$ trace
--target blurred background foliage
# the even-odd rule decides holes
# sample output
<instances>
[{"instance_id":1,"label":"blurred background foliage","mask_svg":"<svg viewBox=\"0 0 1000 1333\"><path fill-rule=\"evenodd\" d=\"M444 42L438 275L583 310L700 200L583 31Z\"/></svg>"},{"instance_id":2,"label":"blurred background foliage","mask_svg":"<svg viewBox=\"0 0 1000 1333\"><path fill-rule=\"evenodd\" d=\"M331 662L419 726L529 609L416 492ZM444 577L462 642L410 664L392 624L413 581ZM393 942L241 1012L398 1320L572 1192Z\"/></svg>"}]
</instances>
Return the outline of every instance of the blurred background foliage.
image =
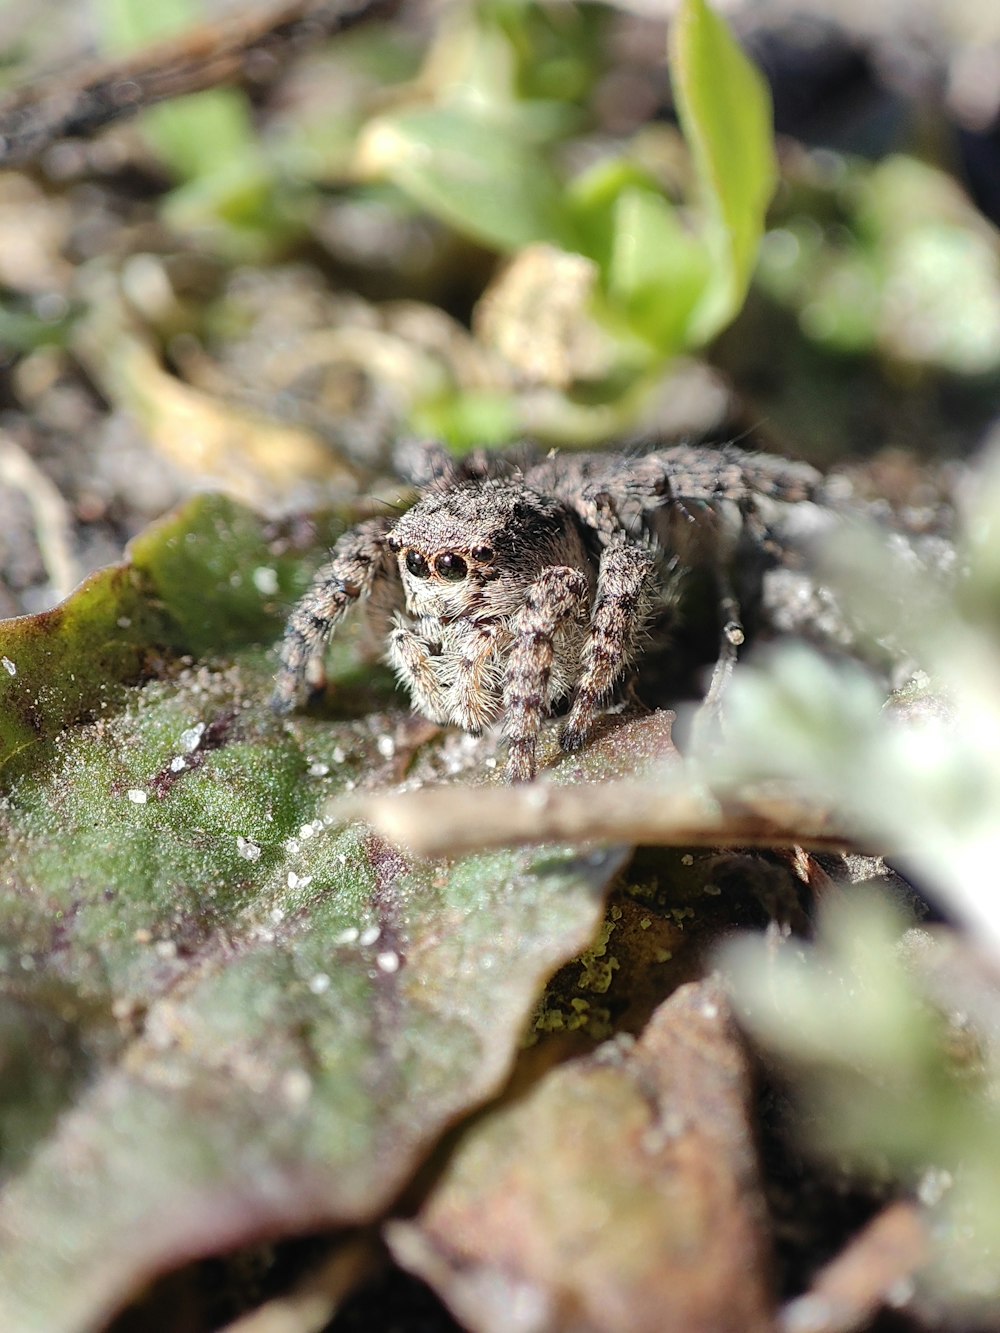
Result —
<instances>
[{"instance_id":1,"label":"blurred background foliage","mask_svg":"<svg viewBox=\"0 0 1000 1333\"><path fill-rule=\"evenodd\" d=\"M926 6L901 14L898 29L832 6L735 5L733 28L769 76L777 111L780 185L771 146L769 100L757 75L706 5L692 2L671 29L673 80L668 79L665 15L626 7L485 3L410 7L312 47L278 76L261 57L239 87L216 88L150 108L88 144L62 140L43 154L41 175L8 174L0 204L0 338L8 345L14 403L29 409L60 378L95 387L162 445L168 469L213 475L259 504L317 492L331 451L376 472L399 431L431 432L460 449L530 436L559 445L586 445L635 432L707 435L748 429L781 451L827 460L895 445L967 455L988 424L1000 370L1000 265L993 226L989 51L995 20ZM11 4L1 7L8 85L87 50L114 57L234 8L179 0L149 8L135 0L99 0L54 37L42 17ZM271 419L308 438L281 469L262 463L262 484L219 443L218 403ZM204 451L188 418L177 442L178 398L213 417ZM762 232L761 260L748 305L743 306Z\"/></svg>"}]
</instances>

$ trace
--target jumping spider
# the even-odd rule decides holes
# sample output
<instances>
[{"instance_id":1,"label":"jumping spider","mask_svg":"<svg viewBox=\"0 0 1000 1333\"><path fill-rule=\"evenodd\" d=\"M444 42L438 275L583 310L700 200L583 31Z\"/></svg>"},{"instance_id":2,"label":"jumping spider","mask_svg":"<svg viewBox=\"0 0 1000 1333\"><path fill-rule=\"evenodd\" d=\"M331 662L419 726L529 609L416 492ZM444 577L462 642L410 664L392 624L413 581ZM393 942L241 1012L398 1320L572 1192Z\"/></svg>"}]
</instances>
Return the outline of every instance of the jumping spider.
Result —
<instances>
[{"instance_id":1,"label":"jumping spider","mask_svg":"<svg viewBox=\"0 0 1000 1333\"><path fill-rule=\"evenodd\" d=\"M511 781L531 781L537 770L536 747L542 721L566 700L570 706L559 737L563 751L583 746L600 707L637 656L647 625L673 602L694 547L708 545L719 574L724 656L742 638L735 603L727 592L721 548L737 539L726 536L725 505L738 511L738 530L763 496L808 499L819 477L811 468L726 448L719 450L682 446L632 458L619 454L558 454L522 468L480 456L457 462L440 446L423 445L406 468L421 491L415 505L399 517L373 517L344 534L289 617L272 704L279 713L292 709L304 685L317 692L325 686L324 651L341 618L358 602L365 602L369 623L417 710L430 719L477 732L502 718Z\"/></svg>"}]
</instances>

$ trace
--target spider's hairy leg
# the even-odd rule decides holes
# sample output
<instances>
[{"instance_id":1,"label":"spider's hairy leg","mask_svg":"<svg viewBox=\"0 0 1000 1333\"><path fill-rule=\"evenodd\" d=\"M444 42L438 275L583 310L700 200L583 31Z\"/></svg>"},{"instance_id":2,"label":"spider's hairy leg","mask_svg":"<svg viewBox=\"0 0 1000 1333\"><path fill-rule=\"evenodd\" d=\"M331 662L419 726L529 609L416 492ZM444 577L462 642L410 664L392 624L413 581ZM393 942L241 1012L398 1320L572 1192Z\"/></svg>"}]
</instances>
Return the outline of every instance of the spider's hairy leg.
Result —
<instances>
[{"instance_id":1,"label":"spider's hairy leg","mask_svg":"<svg viewBox=\"0 0 1000 1333\"><path fill-rule=\"evenodd\" d=\"M560 745L567 751L577 750L583 745L591 728L599 705L634 657L639 637L647 618L655 571L655 558L642 546L622 538L605 548L601 559L596 596L588 635L583 652L582 670L570 714L560 736Z\"/></svg>"},{"instance_id":2,"label":"spider's hairy leg","mask_svg":"<svg viewBox=\"0 0 1000 1333\"><path fill-rule=\"evenodd\" d=\"M382 580L395 577L395 564L380 539L391 523L388 518L379 517L365 522L341 536L334 547L332 557L317 573L309 589L294 608L288 621L279 653L279 668L271 701L272 708L279 713L291 711L305 684L313 693L322 690L326 684L324 658L327 642L340 620L361 599L368 597Z\"/></svg>"},{"instance_id":3,"label":"spider's hairy leg","mask_svg":"<svg viewBox=\"0 0 1000 1333\"><path fill-rule=\"evenodd\" d=\"M549 690L560 632L574 620L581 621L586 615L589 598L588 580L583 573L567 566L553 566L544 570L528 589L523 604L515 616L513 628L513 647L508 660L504 694L505 730L509 741L508 775L512 782L529 781L535 777L537 738L541 723L550 708Z\"/></svg>"}]
</instances>

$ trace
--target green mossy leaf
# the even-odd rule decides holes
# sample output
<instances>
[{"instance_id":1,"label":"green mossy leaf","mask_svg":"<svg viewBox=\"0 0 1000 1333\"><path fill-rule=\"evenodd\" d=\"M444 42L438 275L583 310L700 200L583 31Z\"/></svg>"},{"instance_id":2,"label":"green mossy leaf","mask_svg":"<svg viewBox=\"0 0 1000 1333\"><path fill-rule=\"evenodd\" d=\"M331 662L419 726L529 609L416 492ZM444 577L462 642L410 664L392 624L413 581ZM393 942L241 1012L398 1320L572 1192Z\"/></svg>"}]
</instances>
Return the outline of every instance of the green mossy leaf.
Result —
<instances>
[{"instance_id":1,"label":"green mossy leaf","mask_svg":"<svg viewBox=\"0 0 1000 1333\"><path fill-rule=\"evenodd\" d=\"M120 695L118 687L162 667L165 655L217 653L239 644L272 640L280 633L283 609L292 594L302 591L308 574L290 536L275 526L271 531L252 511L221 495L208 494L198 497L146 531L132 545L126 561L94 573L75 593L52 611L0 622L0 767L7 780L33 762L32 744L54 737L61 728L111 706ZM322 534L331 540L343 527L343 517L331 519Z\"/></svg>"}]
</instances>

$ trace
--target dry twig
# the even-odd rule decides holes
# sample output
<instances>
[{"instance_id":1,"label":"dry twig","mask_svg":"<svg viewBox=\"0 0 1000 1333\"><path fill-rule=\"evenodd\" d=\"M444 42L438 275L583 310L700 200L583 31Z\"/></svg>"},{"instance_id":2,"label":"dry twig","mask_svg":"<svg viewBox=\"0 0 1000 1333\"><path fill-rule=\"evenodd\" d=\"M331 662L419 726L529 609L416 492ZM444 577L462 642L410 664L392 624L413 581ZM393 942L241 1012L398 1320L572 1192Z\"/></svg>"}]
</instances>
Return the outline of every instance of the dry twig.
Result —
<instances>
[{"instance_id":1,"label":"dry twig","mask_svg":"<svg viewBox=\"0 0 1000 1333\"><path fill-rule=\"evenodd\" d=\"M112 122L165 100L244 80L259 82L271 79L304 47L395 8L397 0L289 0L248 14L241 12L217 23L200 25L119 60L92 64L74 76L64 74L29 84L0 101L0 166L22 165L37 159L56 141L67 138L88 138Z\"/></svg>"},{"instance_id":2,"label":"dry twig","mask_svg":"<svg viewBox=\"0 0 1000 1333\"><path fill-rule=\"evenodd\" d=\"M884 1209L818 1275L807 1293L789 1303L782 1311L779 1321L779 1333L848 1333L868 1327L872 1316L893 1297L894 1291L905 1290L915 1274L927 1261L929 1249L927 1226L916 1205L909 1202L897 1202Z\"/></svg>"},{"instance_id":3,"label":"dry twig","mask_svg":"<svg viewBox=\"0 0 1000 1333\"><path fill-rule=\"evenodd\" d=\"M667 776L661 783L628 781L557 786L542 782L513 788L448 786L395 794L369 795L333 802L327 813L333 819L359 817L369 820L386 838L424 856L455 855L502 846L558 842L687 846L800 847L815 851L842 851L856 845L828 812L790 795L724 804L690 782Z\"/></svg>"}]
</instances>

